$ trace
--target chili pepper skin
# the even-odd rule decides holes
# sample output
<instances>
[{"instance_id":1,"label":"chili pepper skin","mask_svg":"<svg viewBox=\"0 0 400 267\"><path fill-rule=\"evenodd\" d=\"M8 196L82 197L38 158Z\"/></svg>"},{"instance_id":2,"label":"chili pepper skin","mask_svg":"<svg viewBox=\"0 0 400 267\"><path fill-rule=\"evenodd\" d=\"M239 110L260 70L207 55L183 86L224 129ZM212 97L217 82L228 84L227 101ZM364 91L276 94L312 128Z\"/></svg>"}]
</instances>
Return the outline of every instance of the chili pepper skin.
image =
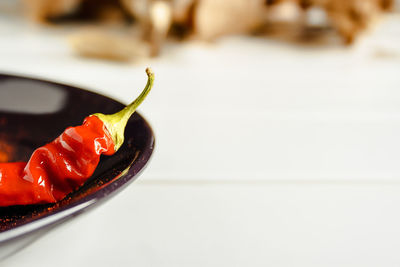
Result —
<instances>
[{"instance_id":1,"label":"chili pepper skin","mask_svg":"<svg viewBox=\"0 0 400 267\"><path fill-rule=\"evenodd\" d=\"M146 69L149 79L144 90L136 100L119 112L108 115L97 113L86 117L82 125L68 128L58 137L50 143L36 149L32 154L28 162L0 163L0 206L26 205L35 204L53 203L63 199L67 195L81 186L89 179L97 167L101 155L113 155L122 144L124 131L127 121L146 96L151 89L154 77L151 71Z\"/></svg>"},{"instance_id":2,"label":"chili pepper skin","mask_svg":"<svg viewBox=\"0 0 400 267\"><path fill-rule=\"evenodd\" d=\"M67 128L60 136L50 143L35 150L27 163L20 162L16 163L0 163L0 206L20 205L50 203L58 201L62 199L69 193L81 186L93 173L98 163L101 154L110 155L114 154L114 143L103 122L97 116L88 116L81 126Z\"/></svg>"}]
</instances>

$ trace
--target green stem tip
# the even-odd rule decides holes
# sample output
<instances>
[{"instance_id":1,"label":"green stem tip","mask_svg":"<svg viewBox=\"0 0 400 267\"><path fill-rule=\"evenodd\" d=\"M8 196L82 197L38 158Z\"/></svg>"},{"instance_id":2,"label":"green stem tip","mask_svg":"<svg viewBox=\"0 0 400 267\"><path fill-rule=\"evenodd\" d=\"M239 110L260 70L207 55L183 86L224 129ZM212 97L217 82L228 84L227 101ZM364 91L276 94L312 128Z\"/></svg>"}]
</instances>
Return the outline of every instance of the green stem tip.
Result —
<instances>
[{"instance_id":1,"label":"green stem tip","mask_svg":"<svg viewBox=\"0 0 400 267\"><path fill-rule=\"evenodd\" d=\"M106 114L99 113L91 114L102 120L106 128L112 137L114 144L114 148L115 152L120 148L124 141L124 131L127 123L132 114L136 111L137 107L141 104L146 97L150 91L153 85L154 79L154 74L150 68L146 68L146 73L148 77L147 83L144 89L138 97L130 104L117 113L104 115Z\"/></svg>"}]
</instances>

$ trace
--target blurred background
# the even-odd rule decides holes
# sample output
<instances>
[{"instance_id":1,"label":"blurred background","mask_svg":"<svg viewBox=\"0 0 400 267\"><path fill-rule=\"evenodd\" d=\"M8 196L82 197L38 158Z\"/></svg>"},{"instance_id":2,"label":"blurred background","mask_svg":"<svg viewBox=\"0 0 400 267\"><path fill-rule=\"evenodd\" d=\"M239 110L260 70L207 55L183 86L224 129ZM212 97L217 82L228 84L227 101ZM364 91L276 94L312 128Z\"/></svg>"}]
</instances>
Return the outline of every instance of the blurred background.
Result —
<instances>
[{"instance_id":1,"label":"blurred background","mask_svg":"<svg viewBox=\"0 0 400 267\"><path fill-rule=\"evenodd\" d=\"M140 92L146 79L144 69L150 65L156 74L155 88L139 110L152 125L156 138L156 151L148 167L136 182L99 209L79 217L47 234L23 250L2 262L2 266L61 266L263 266L399 266L400 216L397 210L400 202L400 2L393 0L151 0L1 0L0 5L0 72L42 78L77 86L106 95L127 104Z\"/></svg>"}]
</instances>

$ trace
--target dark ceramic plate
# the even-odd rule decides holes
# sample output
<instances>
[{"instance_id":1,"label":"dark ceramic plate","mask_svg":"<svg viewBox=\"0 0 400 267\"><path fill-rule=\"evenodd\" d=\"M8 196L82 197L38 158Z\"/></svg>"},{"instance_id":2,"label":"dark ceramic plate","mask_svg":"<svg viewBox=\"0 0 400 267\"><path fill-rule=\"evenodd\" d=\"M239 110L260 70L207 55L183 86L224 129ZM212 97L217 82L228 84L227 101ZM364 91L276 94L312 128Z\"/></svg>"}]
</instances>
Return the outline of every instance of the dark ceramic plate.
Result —
<instances>
[{"instance_id":1,"label":"dark ceramic plate","mask_svg":"<svg viewBox=\"0 0 400 267\"><path fill-rule=\"evenodd\" d=\"M112 113L121 109L124 105L107 97L77 88L65 85L41 80L0 74L0 162L17 161L26 161L34 149L54 139L67 127L81 124L86 116L97 112ZM103 156L94 174L84 186L69 195L59 203L49 205L17 206L0 208L0 259L9 255L33 240L38 236L64 221L103 202L135 180L146 165L153 151L154 137L151 129L147 122L136 112L130 119L126 128L124 144L114 156Z\"/></svg>"}]
</instances>

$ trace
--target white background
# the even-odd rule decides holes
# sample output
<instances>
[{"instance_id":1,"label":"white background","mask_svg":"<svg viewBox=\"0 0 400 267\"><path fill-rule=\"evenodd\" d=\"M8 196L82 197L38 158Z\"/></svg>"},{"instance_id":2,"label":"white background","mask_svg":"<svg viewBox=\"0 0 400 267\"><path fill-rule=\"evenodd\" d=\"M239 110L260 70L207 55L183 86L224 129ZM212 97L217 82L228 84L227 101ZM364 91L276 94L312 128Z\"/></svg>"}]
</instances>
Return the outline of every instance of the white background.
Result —
<instances>
[{"instance_id":1,"label":"white background","mask_svg":"<svg viewBox=\"0 0 400 267\"><path fill-rule=\"evenodd\" d=\"M22 251L2 262L1 266L290 266L400 266L400 227L400 16L391 13L353 46L299 46L261 38L229 37L212 44L190 42L183 45L167 44L160 58L128 64L112 63L75 57L65 41L68 30L62 31L52 27L38 28L6 15L0 16L0 72L28 75L81 86L127 103L137 95L145 83L145 66L151 66L156 74L155 88L139 110L153 126L156 136L156 150L150 165L138 180L106 204L53 230Z\"/></svg>"}]
</instances>

